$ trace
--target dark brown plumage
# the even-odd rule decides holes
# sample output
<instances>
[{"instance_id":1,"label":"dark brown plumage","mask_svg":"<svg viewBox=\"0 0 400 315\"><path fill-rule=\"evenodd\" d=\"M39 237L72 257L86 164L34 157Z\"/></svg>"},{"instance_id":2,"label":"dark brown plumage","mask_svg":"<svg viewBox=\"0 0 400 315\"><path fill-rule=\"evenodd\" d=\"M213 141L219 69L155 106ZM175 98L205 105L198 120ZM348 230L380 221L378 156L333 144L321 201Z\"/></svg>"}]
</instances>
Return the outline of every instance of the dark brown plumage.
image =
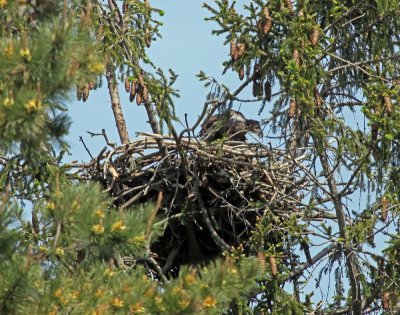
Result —
<instances>
[{"instance_id":1,"label":"dark brown plumage","mask_svg":"<svg viewBox=\"0 0 400 315\"><path fill-rule=\"evenodd\" d=\"M211 116L207 121L202 124L202 128L199 134L202 140L209 142L226 137L230 141L239 141L246 142L246 133L251 132L262 138L262 131L259 122L255 120L250 119L246 119L244 115L237 111L233 110L229 110L224 113Z\"/></svg>"}]
</instances>

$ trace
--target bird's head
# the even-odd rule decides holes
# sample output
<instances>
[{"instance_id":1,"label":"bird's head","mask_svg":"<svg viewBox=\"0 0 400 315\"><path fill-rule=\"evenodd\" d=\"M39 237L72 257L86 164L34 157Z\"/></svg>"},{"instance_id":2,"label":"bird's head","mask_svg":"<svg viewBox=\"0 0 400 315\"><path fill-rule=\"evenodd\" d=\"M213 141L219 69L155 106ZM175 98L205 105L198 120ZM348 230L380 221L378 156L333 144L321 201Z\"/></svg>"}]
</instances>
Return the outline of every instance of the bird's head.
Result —
<instances>
[{"instance_id":1,"label":"bird's head","mask_svg":"<svg viewBox=\"0 0 400 315\"><path fill-rule=\"evenodd\" d=\"M261 138L263 137L263 132L260 125L259 121L254 120L250 119L246 121L246 125L249 132L251 132L255 134Z\"/></svg>"}]
</instances>

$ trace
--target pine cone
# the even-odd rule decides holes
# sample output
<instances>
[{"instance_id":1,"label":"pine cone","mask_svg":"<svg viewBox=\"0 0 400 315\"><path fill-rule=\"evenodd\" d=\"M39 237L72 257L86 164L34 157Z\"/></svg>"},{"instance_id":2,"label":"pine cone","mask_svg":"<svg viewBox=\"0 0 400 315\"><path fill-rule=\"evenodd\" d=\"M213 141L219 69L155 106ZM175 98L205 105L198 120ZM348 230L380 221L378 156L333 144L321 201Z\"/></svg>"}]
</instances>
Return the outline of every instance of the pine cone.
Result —
<instances>
[{"instance_id":1,"label":"pine cone","mask_svg":"<svg viewBox=\"0 0 400 315\"><path fill-rule=\"evenodd\" d=\"M390 114L393 112L393 104L392 104L390 96L386 95L384 95L384 103L387 113Z\"/></svg>"},{"instance_id":2,"label":"pine cone","mask_svg":"<svg viewBox=\"0 0 400 315\"><path fill-rule=\"evenodd\" d=\"M243 55L245 51L245 44L243 43L238 43L237 46L237 59L241 58Z\"/></svg>"},{"instance_id":3,"label":"pine cone","mask_svg":"<svg viewBox=\"0 0 400 315\"><path fill-rule=\"evenodd\" d=\"M89 83L88 86L89 84L89 89L92 90L95 88L96 84L92 81L93 82L89 82Z\"/></svg>"},{"instance_id":4,"label":"pine cone","mask_svg":"<svg viewBox=\"0 0 400 315\"><path fill-rule=\"evenodd\" d=\"M319 38L319 30L317 26L314 26L312 30L312 32L310 38L311 46L315 47L317 45Z\"/></svg>"},{"instance_id":5,"label":"pine cone","mask_svg":"<svg viewBox=\"0 0 400 315\"><path fill-rule=\"evenodd\" d=\"M129 98L130 102L133 102L134 99L136 94L136 83L134 82L132 82L130 88L130 93Z\"/></svg>"},{"instance_id":6,"label":"pine cone","mask_svg":"<svg viewBox=\"0 0 400 315\"><path fill-rule=\"evenodd\" d=\"M89 96L90 91L89 86L89 84L85 84L83 87L82 92L82 98L83 102L86 102Z\"/></svg>"},{"instance_id":7,"label":"pine cone","mask_svg":"<svg viewBox=\"0 0 400 315\"><path fill-rule=\"evenodd\" d=\"M383 222L385 222L387 219L388 215L388 211L389 203L386 197L384 196L381 201L381 212L380 217Z\"/></svg>"},{"instance_id":8,"label":"pine cone","mask_svg":"<svg viewBox=\"0 0 400 315\"><path fill-rule=\"evenodd\" d=\"M295 11L294 10L293 4L291 0L285 0L285 3L291 14L294 15Z\"/></svg>"},{"instance_id":9,"label":"pine cone","mask_svg":"<svg viewBox=\"0 0 400 315\"><path fill-rule=\"evenodd\" d=\"M263 9L263 13L265 20L262 31L264 36L265 35L268 34L272 26L272 19L269 13L269 11L268 7L264 7Z\"/></svg>"},{"instance_id":10,"label":"pine cone","mask_svg":"<svg viewBox=\"0 0 400 315\"><path fill-rule=\"evenodd\" d=\"M146 85L144 85L142 89L142 94L143 102L147 102L148 100L149 94L148 89Z\"/></svg>"},{"instance_id":11,"label":"pine cone","mask_svg":"<svg viewBox=\"0 0 400 315\"><path fill-rule=\"evenodd\" d=\"M142 85L139 84L138 89L137 87L136 102L137 105L141 105L143 101L143 94L142 96L143 90Z\"/></svg>"},{"instance_id":12,"label":"pine cone","mask_svg":"<svg viewBox=\"0 0 400 315\"><path fill-rule=\"evenodd\" d=\"M257 81L253 81L252 92L252 93L254 97L258 97L263 95L263 88L262 84L261 84Z\"/></svg>"},{"instance_id":13,"label":"pine cone","mask_svg":"<svg viewBox=\"0 0 400 315\"><path fill-rule=\"evenodd\" d=\"M382 293L382 306L384 310L388 310L390 307L390 293L386 291Z\"/></svg>"},{"instance_id":14,"label":"pine cone","mask_svg":"<svg viewBox=\"0 0 400 315\"><path fill-rule=\"evenodd\" d=\"M263 253L259 252L257 255L257 259L263 271L264 270L266 269L266 262L265 257Z\"/></svg>"},{"instance_id":15,"label":"pine cone","mask_svg":"<svg viewBox=\"0 0 400 315\"><path fill-rule=\"evenodd\" d=\"M318 89L316 86L314 89L314 103L316 107L316 108L320 108L322 105L323 104L323 100L319 93Z\"/></svg>"},{"instance_id":16,"label":"pine cone","mask_svg":"<svg viewBox=\"0 0 400 315\"><path fill-rule=\"evenodd\" d=\"M263 28L263 35L264 35L268 34L270 30L272 27L272 19L269 19L265 21Z\"/></svg>"},{"instance_id":17,"label":"pine cone","mask_svg":"<svg viewBox=\"0 0 400 315\"><path fill-rule=\"evenodd\" d=\"M288 113L288 117L291 118L293 118L295 116L297 109L297 104L295 99L291 98L290 101L289 109Z\"/></svg>"},{"instance_id":18,"label":"pine cone","mask_svg":"<svg viewBox=\"0 0 400 315\"><path fill-rule=\"evenodd\" d=\"M271 17L270 16L269 10L267 6L266 6L264 7L263 8L263 15L266 20L267 20Z\"/></svg>"},{"instance_id":19,"label":"pine cone","mask_svg":"<svg viewBox=\"0 0 400 315\"><path fill-rule=\"evenodd\" d=\"M232 61L236 61L237 59L237 49L236 42L234 38L232 38L230 42L230 53L232 60Z\"/></svg>"},{"instance_id":20,"label":"pine cone","mask_svg":"<svg viewBox=\"0 0 400 315\"><path fill-rule=\"evenodd\" d=\"M293 58L295 62L298 67L301 65L300 61L300 57L299 53L297 49L294 49L293 54Z\"/></svg>"},{"instance_id":21,"label":"pine cone","mask_svg":"<svg viewBox=\"0 0 400 315\"><path fill-rule=\"evenodd\" d=\"M127 79L129 78L126 78L124 84L126 92L129 93L131 90L131 82Z\"/></svg>"},{"instance_id":22,"label":"pine cone","mask_svg":"<svg viewBox=\"0 0 400 315\"><path fill-rule=\"evenodd\" d=\"M143 76L143 74L144 73L140 72L138 78L139 85L144 86L145 84Z\"/></svg>"},{"instance_id":23,"label":"pine cone","mask_svg":"<svg viewBox=\"0 0 400 315\"><path fill-rule=\"evenodd\" d=\"M271 255L269 258L270 266L271 270L271 274L273 277L277 276L278 272L277 265L276 257Z\"/></svg>"},{"instance_id":24,"label":"pine cone","mask_svg":"<svg viewBox=\"0 0 400 315\"><path fill-rule=\"evenodd\" d=\"M272 92L271 85L270 81L267 80L264 84L264 89L265 99L268 101L270 101L272 96Z\"/></svg>"},{"instance_id":25,"label":"pine cone","mask_svg":"<svg viewBox=\"0 0 400 315\"><path fill-rule=\"evenodd\" d=\"M76 93L77 99L79 101L81 100L83 95L83 91L82 88L80 88L77 84L76 89L77 89Z\"/></svg>"},{"instance_id":26,"label":"pine cone","mask_svg":"<svg viewBox=\"0 0 400 315\"><path fill-rule=\"evenodd\" d=\"M243 80L245 72L245 70L244 66L242 66L239 71L239 79L242 80Z\"/></svg>"}]
</instances>

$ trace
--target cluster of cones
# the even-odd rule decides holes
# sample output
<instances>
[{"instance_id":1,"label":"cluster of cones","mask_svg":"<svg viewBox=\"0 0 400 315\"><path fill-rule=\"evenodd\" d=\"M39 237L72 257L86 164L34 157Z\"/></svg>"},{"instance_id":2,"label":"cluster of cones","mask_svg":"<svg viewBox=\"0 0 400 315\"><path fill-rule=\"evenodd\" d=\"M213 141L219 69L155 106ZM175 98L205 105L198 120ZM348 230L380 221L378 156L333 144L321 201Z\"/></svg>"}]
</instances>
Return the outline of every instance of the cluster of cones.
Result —
<instances>
[{"instance_id":1,"label":"cluster of cones","mask_svg":"<svg viewBox=\"0 0 400 315\"><path fill-rule=\"evenodd\" d=\"M130 80L130 78L126 78L124 83L125 89L126 92L129 93L129 98L130 102L133 102L136 97L136 105L140 105L147 102L149 98L149 92L147 87L144 81L143 75L141 74L140 73L137 80Z\"/></svg>"},{"instance_id":2,"label":"cluster of cones","mask_svg":"<svg viewBox=\"0 0 400 315\"><path fill-rule=\"evenodd\" d=\"M264 96L267 101L271 101L271 82L268 80L263 83L263 79L259 72L260 65L255 65L254 69L252 90L254 98ZM268 5L262 8L262 16L258 24L258 27L262 35L265 36L270 32L273 22ZM236 40L233 36L230 42L230 54L232 62L236 62L238 60L245 54L246 48L246 44ZM318 42L320 34L318 27L314 27L310 35L310 41L312 46L315 47ZM288 114L290 118L293 118L298 110L296 101L293 97L290 101ZM294 49L293 54L293 58L297 66L301 66L301 57L298 49ZM323 101L316 87L314 93L314 97L316 106L320 107ZM289 11L291 15L295 15L295 11L291 0L285 0L284 5ZM242 64L238 69L239 80L243 80L245 73L245 68ZM299 16L301 16L303 12L299 12Z\"/></svg>"},{"instance_id":3,"label":"cluster of cones","mask_svg":"<svg viewBox=\"0 0 400 315\"><path fill-rule=\"evenodd\" d=\"M86 102L89 96L91 90L96 89L97 89L97 84L93 82L89 82L81 86L77 86L77 94L76 92L77 99L78 101L83 100L83 102Z\"/></svg>"}]
</instances>

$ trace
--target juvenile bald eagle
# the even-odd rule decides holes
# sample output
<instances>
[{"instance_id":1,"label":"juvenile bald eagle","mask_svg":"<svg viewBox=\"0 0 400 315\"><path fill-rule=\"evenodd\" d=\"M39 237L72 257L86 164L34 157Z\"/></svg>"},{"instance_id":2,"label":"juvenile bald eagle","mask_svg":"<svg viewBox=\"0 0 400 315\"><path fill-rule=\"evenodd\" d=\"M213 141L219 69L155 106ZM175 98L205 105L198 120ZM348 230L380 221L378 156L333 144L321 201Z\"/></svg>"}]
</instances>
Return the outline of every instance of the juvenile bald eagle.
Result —
<instances>
[{"instance_id":1,"label":"juvenile bald eagle","mask_svg":"<svg viewBox=\"0 0 400 315\"><path fill-rule=\"evenodd\" d=\"M251 132L262 138L262 131L259 122L255 120L250 119L246 119L244 115L237 111L231 109L223 113L211 116L209 119L202 124L202 128L199 134L202 140L209 142L226 137L230 141L239 141L246 142L246 133Z\"/></svg>"}]
</instances>

